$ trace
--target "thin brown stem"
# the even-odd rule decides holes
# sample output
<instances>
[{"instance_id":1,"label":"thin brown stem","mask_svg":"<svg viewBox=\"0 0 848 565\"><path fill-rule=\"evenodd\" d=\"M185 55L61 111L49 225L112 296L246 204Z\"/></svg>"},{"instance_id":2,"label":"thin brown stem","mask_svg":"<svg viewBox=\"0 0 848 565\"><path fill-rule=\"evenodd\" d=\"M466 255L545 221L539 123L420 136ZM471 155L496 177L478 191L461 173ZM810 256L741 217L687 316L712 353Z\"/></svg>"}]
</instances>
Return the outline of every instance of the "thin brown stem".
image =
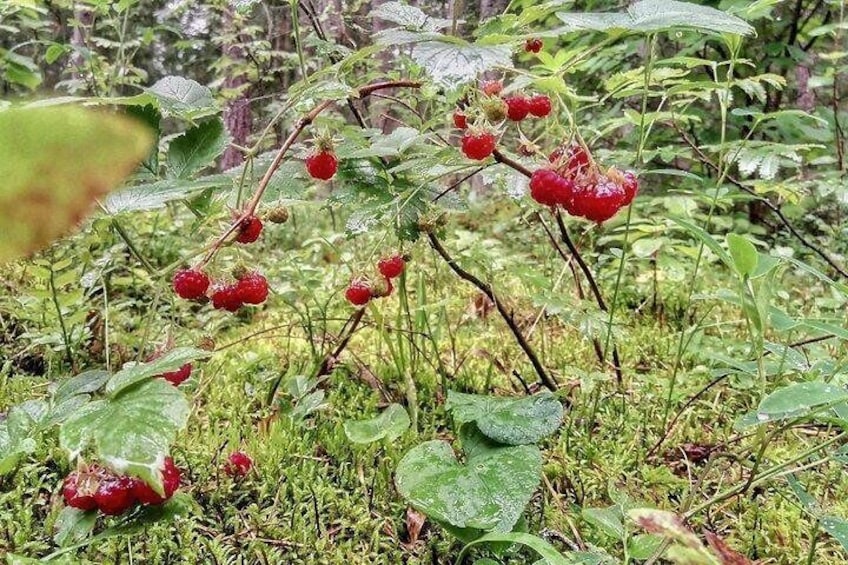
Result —
<instances>
[{"instance_id":1,"label":"thin brown stem","mask_svg":"<svg viewBox=\"0 0 848 565\"><path fill-rule=\"evenodd\" d=\"M558 386L555 380L550 376L517 324L512 313L506 307L495 293L491 285L483 281L474 275L463 269L447 251L435 235L431 231L428 235L431 246L449 266L457 276L478 288L495 306L501 317L507 325L521 348L529 359L543 385L552 391L556 391Z\"/></svg>"}]
</instances>

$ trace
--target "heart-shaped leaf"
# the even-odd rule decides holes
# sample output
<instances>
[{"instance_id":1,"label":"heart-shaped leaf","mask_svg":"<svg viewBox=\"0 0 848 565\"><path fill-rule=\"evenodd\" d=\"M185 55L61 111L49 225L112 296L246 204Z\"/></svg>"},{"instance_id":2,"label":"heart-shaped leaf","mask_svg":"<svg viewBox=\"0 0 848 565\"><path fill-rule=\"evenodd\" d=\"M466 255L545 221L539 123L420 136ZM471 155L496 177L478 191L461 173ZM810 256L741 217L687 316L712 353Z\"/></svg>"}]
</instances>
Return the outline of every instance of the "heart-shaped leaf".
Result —
<instances>
[{"instance_id":1,"label":"heart-shaped leaf","mask_svg":"<svg viewBox=\"0 0 848 565\"><path fill-rule=\"evenodd\" d=\"M129 365L113 375L106 385L105 392L113 397L129 387L143 380L168 372L177 370L185 364L198 359L210 356L209 352L195 348L175 348L168 351L156 359L147 363Z\"/></svg>"},{"instance_id":2,"label":"heart-shaped leaf","mask_svg":"<svg viewBox=\"0 0 848 565\"><path fill-rule=\"evenodd\" d=\"M379 415L371 419L360 421L347 421L344 425L345 434L350 442L361 444L365 444L384 439L391 441L400 437L410 424L410 419L405 409L399 404L393 403Z\"/></svg>"},{"instance_id":3,"label":"heart-shaped leaf","mask_svg":"<svg viewBox=\"0 0 848 565\"><path fill-rule=\"evenodd\" d=\"M147 154L151 143L151 135L144 126L128 118L76 107L45 107L41 108L18 108L0 112L0 206L4 211L0 216L0 263L34 252L68 231L87 215L94 203L126 178Z\"/></svg>"},{"instance_id":4,"label":"heart-shaped leaf","mask_svg":"<svg viewBox=\"0 0 848 565\"><path fill-rule=\"evenodd\" d=\"M505 398L461 393L449 390L446 407L451 412L458 423L475 422L480 431L486 436L499 442L511 445L531 444L552 433L560 426L563 416L563 409L561 404L551 393L546 391L535 395L518 398Z\"/></svg>"},{"instance_id":5,"label":"heart-shaped leaf","mask_svg":"<svg viewBox=\"0 0 848 565\"><path fill-rule=\"evenodd\" d=\"M456 458L450 445L446 441L434 440L422 444L409 451L399 463L396 473L396 484L399 492L413 507L435 520L459 528L472 528L487 531L510 531L519 519L540 481L541 471L541 454L536 446L506 446L480 451L463 465Z\"/></svg>"},{"instance_id":6,"label":"heart-shaped leaf","mask_svg":"<svg viewBox=\"0 0 848 565\"><path fill-rule=\"evenodd\" d=\"M159 471L177 432L185 426L189 412L189 405L184 395L175 387L162 379L151 379L123 391L115 397L91 402L71 416L60 428L60 444L69 454L70 459L76 459L86 448L93 447L99 460L107 464L117 472L131 474L141 478L160 492L162 479Z\"/></svg>"}]
</instances>

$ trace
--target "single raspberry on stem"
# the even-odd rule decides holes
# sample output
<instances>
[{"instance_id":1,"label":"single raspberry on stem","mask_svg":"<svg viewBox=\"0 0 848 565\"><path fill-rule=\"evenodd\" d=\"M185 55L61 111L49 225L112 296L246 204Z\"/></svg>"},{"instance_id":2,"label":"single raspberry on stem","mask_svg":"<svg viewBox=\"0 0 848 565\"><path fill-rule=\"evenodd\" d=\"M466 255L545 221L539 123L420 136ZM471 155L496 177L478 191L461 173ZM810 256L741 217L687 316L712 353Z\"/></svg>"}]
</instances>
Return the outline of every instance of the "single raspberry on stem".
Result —
<instances>
[{"instance_id":1,"label":"single raspberry on stem","mask_svg":"<svg viewBox=\"0 0 848 565\"><path fill-rule=\"evenodd\" d=\"M189 300L195 300L204 296L210 284L210 279L203 271L195 269L180 269L173 275L172 285L175 292L179 297Z\"/></svg>"},{"instance_id":2,"label":"single raspberry on stem","mask_svg":"<svg viewBox=\"0 0 848 565\"><path fill-rule=\"evenodd\" d=\"M468 131L464 134L461 140L461 150L466 157L476 160L483 160L489 157L493 152L496 146L496 139L494 133L484 130L477 132Z\"/></svg>"},{"instance_id":3,"label":"single raspberry on stem","mask_svg":"<svg viewBox=\"0 0 848 565\"><path fill-rule=\"evenodd\" d=\"M255 242L259 237L262 231L263 227L261 219L253 215L244 218L240 223L236 238L236 241L243 244L247 244Z\"/></svg>"}]
</instances>

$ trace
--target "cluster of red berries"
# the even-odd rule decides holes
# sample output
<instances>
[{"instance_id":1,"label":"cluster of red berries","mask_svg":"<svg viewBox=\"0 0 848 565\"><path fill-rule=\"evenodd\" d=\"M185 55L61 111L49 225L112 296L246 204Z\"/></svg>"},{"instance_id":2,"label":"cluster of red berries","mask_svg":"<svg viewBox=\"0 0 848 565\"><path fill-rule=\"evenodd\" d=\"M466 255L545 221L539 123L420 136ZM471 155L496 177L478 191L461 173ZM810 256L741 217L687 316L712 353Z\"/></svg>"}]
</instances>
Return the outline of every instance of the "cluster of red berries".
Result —
<instances>
[{"instance_id":1,"label":"cluster of red berries","mask_svg":"<svg viewBox=\"0 0 848 565\"><path fill-rule=\"evenodd\" d=\"M261 274L255 271L242 274L234 283L218 283L212 287L210 297L214 308L235 312L245 304L257 305L262 304L267 298L269 291L267 279ZM173 278L173 287L176 294L182 298L190 300L198 300L206 297L211 284L209 276L205 273L197 269L183 269L176 272Z\"/></svg>"},{"instance_id":2,"label":"cluster of red berries","mask_svg":"<svg viewBox=\"0 0 848 565\"><path fill-rule=\"evenodd\" d=\"M393 290L391 280L398 277L403 273L406 262L402 256L396 255L378 260L377 268L381 276L377 282L372 282L364 278L355 278L349 284L345 292L345 297L353 306L365 306L372 298L380 298L389 296Z\"/></svg>"},{"instance_id":3,"label":"cluster of red berries","mask_svg":"<svg viewBox=\"0 0 848 565\"><path fill-rule=\"evenodd\" d=\"M527 96L522 94L516 94L500 97L504 85L501 81L492 80L483 82L480 88L484 96L480 104L480 110L490 123L496 123L507 120L519 122L530 116L541 118L548 116L552 110L552 103L550 98L546 95ZM463 110L456 110L453 115L453 122L455 127L461 130L466 130L461 139L461 150L469 159L480 160L488 158L495 150L497 143L497 139L494 132L487 128L469 128L468 116Z\"/></svg>"},{"instance_id":4,"label":"cluster of red berries","mask_svg":"<svg viewBox=\"0 0 848 565\"><path fill-rule=\"evenodd\" d=\"M638 180L632 171L622 172L612 167L604 173L599 170L585 149L580 144L573 144L567 147L558 148L549 157L551 168L538 169L532 175L530 182L530 194L535 201L546 206L564 208L569 214L601 223L613 217L621 208L630 204L638 193Z\"/></svg>"},{"instance_id":5,"label":"cluster of red berries","mask_svg":"<svg viewBox=\"0 0 848 565\"><path fill-rule=\"evenodd\" d=\"M530 38L525 41L524 48L526 52L531 53L539 53L543 46L543 41L539 38Z\"/></svg>"},{"instance_id":6,"label":"cluster of red berries","mask_svg":"<svg viewBox=\"0 0 848 565\"><path fill-rule=\"evenodd\" d=\"M159 495L146 483L139 479L123 475L117 475L104 467L93 465L84 470L72 472L63 481L62 491L65 502L68 506L86 511L97 509L103 514L111 516L123 514L137 504L148 505L160 505L169 500L180 486L181 472L170 457L166 457L162 471L164 496Z\"/></svg>"}]
</instances>

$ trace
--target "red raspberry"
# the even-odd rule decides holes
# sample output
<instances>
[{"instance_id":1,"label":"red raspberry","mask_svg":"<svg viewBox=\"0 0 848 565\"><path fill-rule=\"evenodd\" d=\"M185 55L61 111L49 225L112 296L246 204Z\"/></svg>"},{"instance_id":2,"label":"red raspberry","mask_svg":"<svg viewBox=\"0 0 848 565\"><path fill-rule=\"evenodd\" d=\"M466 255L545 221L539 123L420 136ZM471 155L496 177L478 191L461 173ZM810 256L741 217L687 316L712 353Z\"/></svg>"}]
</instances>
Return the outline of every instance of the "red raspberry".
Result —
<instances>
[{"instance_id":1,"label":"red raspberry","mask_svg":"<svg viewBox=\"0 0 848 565\"><path fill-rule=\"evenodd\" d=\"M581 212L584 217L599 224L613 217L619 210L622 206L625 198L625 193L623 188L617 183L605 176L601 176L592 190L588 190L582 194Z\"/></svg>"},{"instance_id":2,"label":"red raspberry","mask_svg":"<svg viewBox=\"0 0 848 565\"><path fill-rule=\"evenodd\" d=\"M163 503L172 497L180 485L181 473L179 469L174 463L172 457L166 457L162 471L163 486L165 493L164 497L161 496L143 481L139 479L134 479L133 484L133 493L136 498L141 504L158 505Z\"/></svg>"},{"instance_id":3,"label":"red raspberry","mask_svg":"<svg viewBox=\"0 0 848 565\"><path fill-rule=\"evenodd\" d=\"M256 241L259 237L262 231L263 225L261 219L255 216L248 216L242 220L236 239L239 243L248 244Z\"/></svg>"},{"instance_id":4,"label":"red raspberry","mask_svg":"<svg viewBox=\"0 0 848 565\"><path fill-rule=\"evenodd\" d=\"M463 113L459 111L455 111L453 115L453 122L456 128L463 130L467 128L468 124L467 123L467 116Z\"/></svg>"},{"instance_id":5,"label":"red raspberry","mask_svg":"<svg viewBox=\"0 0 848 565\"><path fill-rule=\"evenodd\" d=\"M333 152L320 150L307 157L306 162L306 169L313 178L321 180L329 180L336 174L338 167L338 160Z\"/></svg>"},{"instance_id":6,"label":"red raspberry","mask_svg":"<svg viewBox=\"0 0 848 565\"><path fill-rule=\"evenodd\" d=\"M547 169L539 169L533 173L530 183L531 197L536 201L541 204L552 207L557 205L568 206L573 195L574 186L572 181L561 176L555 172Z\"/></svg>"},{"instance_id":7,"label":"red raspberry","mask_svg":"<svg viewBox=\"0 0 848 565\"><path fill-rule=\"evenodd\" d=\"M73 472L64 479L62 489L63 495L66 505L82 510L91 510L98 507L92 492L88 492L90 485L83 483L89 480L86 476L82 476L77 472Z\"/></svg>"},{"instance_id":8,"label":"red raspberry","mask_svg":"<svg viewBox=\"0 0 848 565\"><path fill-rule=\"evenodd\" d=\"M236 451L229 456L224 468L225 473L232 477L245 477L253 467L253 461L251 457L242 451Z\"/></svg>"},{"instance_id":9,"label":"red raspberry","mask_svg":"<svg viewBox=\"0 0 848 565\"><path fill-rule=\"evenodd\" d=\"M378 262L378 269L383 276L389 279L395 278L401 275L404 270L405 262L402 256L398 255L394 255L394 256L383 258Z\"/></svg>"},{"instance_id":10,"label":"red raspberry","mask_svg":"<svg viewBox=\"0 0 848 565\"><path fill-rule=\"evenodd\" d=\"M526 40L524 48L526 52L538 53L543 47L543 41L539 38L531 38Z\"/></svg>"},{"instance_id":11,"label":"red raspberry","mask_svg":"<svg viewBox=\"0 0 848 565\"><path fill-rule=\"evenodd\" d=\"M622 185L625 195L625 197L622 206L626 206L630 204L638 193L639 187L638 179L633 171L626 171L624 174L624 181Z\"/></svg>"},{"instance_id":12,"label":"red raspberry","mask_svg":"<svg viewBox=\"0 0 848 565\"><path fill-rule=\"evenodd\" d=\"M502 81L498 80L490 80L484 81L481 85L481 89L483 93L489 96L495 96L499 94L503 89L503 85Z\"/></svg>"},{"instance_id":13,"label":"red raspberry","mask_svg":"<svg viewBox=\"0 0 848 565\"><path fill-rule=\"evenodd\" d=\"M227 285L219 285L213 290L212 299L213 308L222 309L232 312L236 311L244 304L237 286L232 284Z\"/></svg>"},{"instance_id":14,"label":"red raspberry","mask_svg":"<svg viewBox=\"0 0 848 565\"><path fill-rule=\"evenodd\" d=\"M267 280L264 276L257 272L253 272L240 279L237 284L237 291L242 302L246 304L253 304L255 305L262 304L267 298L269 290Z\"/></svg>"},{"instance_id":15,"label":"red raspberry","mask_svg":"<svg viewBox=\"0 0 848 565\"><path fill-rule=\"evenodd\" d=\"M368 303L372 297L372 290L369 284L364 281L358 279L351 281L345 292L346 299L353 305L358 306L362 306Z\"/></svg>"},{"instance_id":16,"label":"red raspberry","mask_svg":"<svg viewBox=\"0 0 848 565\"><path fill-rule=\"evenodd\" d=\"M474 134L470 132L465 133L461 140L461 150L468 158L478 160L484 160L492 154L496 146L496 140L494 134L485 130L484 132Z\"/></svg>"},{"instance_id":17,"label":"red raspberry","mask_svg":"<svg viewBox=\"0 0 848 565\"><path fill-rule=\"evenodd\" d=\"M507 117L512 121L521 121L526 118L530 110L530 100L526 97L521 95L517 95L504 98L504 102L506 103L508 108Z\"/></svg>"},{"instance_id":18,"label":"red raspberry","mask_svg":"<svg viewBox=\"0 0 848 565\"><path fill-rule=\"evenodd\" d=\"M110 475L100 482L100 484L94 496L98 509L104 514L112 516L122 514L131 508L136 501L133 491L133 487L134 481L130 477Z\"/></svg>"},{"instance_id":19,"label":"red raspberry","mask_svg":"<svg viewBox=\"0 0 848 565\"><path fill-rule=\"evenodd\" d=\"M178 370L158 375L175 386L177 386L189 378L192 372L192 363L186 363Z\"/></svg>"},{"instance_id":20,"label":"red raspberry","mask_svg":"<svg viewBox=\"0 0 848 565\"><path fill-rule=\"evenodd\" d=\"M181 269L174 274L172 282L173 288L177 295L184 299L191 300L199 299L204 296L210 284L210 279L204 272L193 269Z\"/></svg>"},{"instance_id":21,"label":"red raspberry","mask_svg":"<svg viewBox=\"0 0 848 565\"><path fill-rule=\"evenodd\" d=\"M529 99L529 112L534 116L541 118L549 115L552 109L551 99L546 95L536 95Z\"/></svg>"}]
</instances>

